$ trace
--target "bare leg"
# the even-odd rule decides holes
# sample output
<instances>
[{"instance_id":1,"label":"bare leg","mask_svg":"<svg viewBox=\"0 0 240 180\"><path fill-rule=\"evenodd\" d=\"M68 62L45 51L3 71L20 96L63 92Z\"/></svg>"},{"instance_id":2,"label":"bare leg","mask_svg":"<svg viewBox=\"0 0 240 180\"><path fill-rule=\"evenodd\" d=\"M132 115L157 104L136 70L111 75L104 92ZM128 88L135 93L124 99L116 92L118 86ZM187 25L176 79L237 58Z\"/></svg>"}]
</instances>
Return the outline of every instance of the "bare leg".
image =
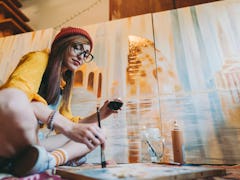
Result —
<instances>
[{"instance_id":1,"label":"bare leg","mask_svg":"<svg viewBox=\"0 0 240 180\"><path fill-rule=\"evenodd\" d=\"M44 147L45 147L46 150L50 152L56 150L54 149L60 148L70 141L69 138L68 138L62 134L56 134L58 135L54 135L50 136L47 138L43 140L40 140L40 145Z\"/></svg>"},{"instance_id":2,"label":"bare leg","mask_svg":"<svg viewBox=\"0 0 240 180\"><path fill-rule=\"evenodd\" d=\"M85 155L90 152L90 151L85 144L78 143L70 140L65 136L61 134L57 134L59 135L55 135L51 136L44 140L40 141L40 144L46 148L46 150L51 151L53 151L57 149L57 148L61 148L65 150L67 152L68 156L68 160L71 160Z\"/></svg>"},{"instance_id":3,"label":"bare leg","mask_svg":"<svg viewBox=\"0 0 240 180\"><path fill-rule=\"evenodd\" d=\"M64 151L67 151L69 160L73 160L73 159L81 157L85 155L90 152L90 151L85 144L77 143L73 141L68 142L70 143L65 144L62 148L66 150Z\"/></svg>"},{"instance_id":4,"label":"bare leg","mask_svg":"<svg viewBox=\"0 0 240 180\"><path fill-rule=\"evenodd\" d=\"M28 145L33 144L37 144L37 121L33 112L32 108L28 99L26 95L21 91L17 89L5 89L0 91L0 125L1 123L0 130L0 142L1 146L0 151L0 157L11 157L15 155Z\"/></svg>"}]
</instances>

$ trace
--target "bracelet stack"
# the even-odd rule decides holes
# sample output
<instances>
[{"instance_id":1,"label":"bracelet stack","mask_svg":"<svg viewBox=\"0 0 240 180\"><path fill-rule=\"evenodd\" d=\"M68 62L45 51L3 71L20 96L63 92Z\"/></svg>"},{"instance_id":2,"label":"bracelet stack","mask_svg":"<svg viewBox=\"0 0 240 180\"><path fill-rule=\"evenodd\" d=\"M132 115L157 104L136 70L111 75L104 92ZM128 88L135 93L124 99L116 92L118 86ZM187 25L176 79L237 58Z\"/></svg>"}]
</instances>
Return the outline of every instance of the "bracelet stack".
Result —
<instances>
[{"instance_id":1,"label":"bracelet stack","mask_svg":"<svg viewBox=\"0 0 240 180\"><path fill-rule=\"evenodd\" d=\"M47 128L51 130L52 132L54 130L54 126L53 121L54 123L54 118L56 114L57 111L53 110L48 117L47 124Z\"/></svg>"}]
</instances>

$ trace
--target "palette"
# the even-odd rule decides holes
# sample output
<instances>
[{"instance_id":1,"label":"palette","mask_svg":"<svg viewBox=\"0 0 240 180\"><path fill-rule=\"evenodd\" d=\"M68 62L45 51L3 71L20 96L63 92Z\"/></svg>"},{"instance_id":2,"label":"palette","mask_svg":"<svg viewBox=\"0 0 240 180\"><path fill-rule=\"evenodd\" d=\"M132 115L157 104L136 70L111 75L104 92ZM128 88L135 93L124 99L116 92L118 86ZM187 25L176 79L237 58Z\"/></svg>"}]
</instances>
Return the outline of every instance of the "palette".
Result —
<instances>
[{"instance_id":1,"label":"palette","mask_svg":"<svg viewBox=\"0 0 240 180\"><path fill-rule=\"evenodd\" d=\"M216 176L222 176L226 174L226 171L223 169L218 169L200 166L172 166L159 164L145 163L133 163L131 164L120 164L112 166L108 166L107 168L100 168L100 166L87 168L81 167L61 167L57 169L57 174L64 178L69 179L98 180L117 180L119 179L124 180L128 179L129 180L135 180L143 179L141 180L149 179L156 180L154 179L163 180L182 180L202 178Z\"/></svg>"}]
</instances>

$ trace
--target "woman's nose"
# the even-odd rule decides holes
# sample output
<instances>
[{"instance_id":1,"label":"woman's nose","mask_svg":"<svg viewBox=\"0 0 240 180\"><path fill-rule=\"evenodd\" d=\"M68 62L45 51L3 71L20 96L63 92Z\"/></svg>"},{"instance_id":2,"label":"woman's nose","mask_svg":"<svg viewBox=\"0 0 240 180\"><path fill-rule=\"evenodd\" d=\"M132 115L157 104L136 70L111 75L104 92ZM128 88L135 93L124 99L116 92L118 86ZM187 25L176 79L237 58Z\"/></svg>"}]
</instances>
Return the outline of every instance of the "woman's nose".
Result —
<instances>
[{"instance_id":1,"label":"woman's nose","mask_svg":"<svg viewBox=\"0 0 240 180\"><path fill-rule=\"evenodd\" d=\"M78 59L82 59L81 60L83 59L83 54L82 53L78 53L77 55Z\"/></svg>"}]
</instances>

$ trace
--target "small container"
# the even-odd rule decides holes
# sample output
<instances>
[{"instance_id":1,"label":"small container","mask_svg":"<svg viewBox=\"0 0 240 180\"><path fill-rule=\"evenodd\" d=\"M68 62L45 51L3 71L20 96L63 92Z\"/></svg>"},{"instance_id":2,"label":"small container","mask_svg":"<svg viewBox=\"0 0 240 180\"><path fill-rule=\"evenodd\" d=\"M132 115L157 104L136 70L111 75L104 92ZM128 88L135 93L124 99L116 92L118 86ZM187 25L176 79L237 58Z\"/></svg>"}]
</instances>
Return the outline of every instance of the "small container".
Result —
<instances>
[{"instance_id":1,"label":"small container","mask_svg":"<svg viewBox=\"0 0 240 180\"><path fill-rule=\"evenodd\" d=\"M175 120L173 130L171 132L172 138L172 142L173 154L174 162L181 163L179 164L184 164L184 147L183 138L183 134L182 130L181 130Z\"/></svg>"},{"instance_id":2,"label":"small container","mask_svg":"<svg viewBox=\"0 0 240 180\"><path fill-rule=\"evenodd\" d=\"M160 162L163 156L164 152L165 141L163 137L161 137L160 132L161 131L157 128L149 128L142 132L141 143L141 162Z\"/></svg>"}]
</instances>

